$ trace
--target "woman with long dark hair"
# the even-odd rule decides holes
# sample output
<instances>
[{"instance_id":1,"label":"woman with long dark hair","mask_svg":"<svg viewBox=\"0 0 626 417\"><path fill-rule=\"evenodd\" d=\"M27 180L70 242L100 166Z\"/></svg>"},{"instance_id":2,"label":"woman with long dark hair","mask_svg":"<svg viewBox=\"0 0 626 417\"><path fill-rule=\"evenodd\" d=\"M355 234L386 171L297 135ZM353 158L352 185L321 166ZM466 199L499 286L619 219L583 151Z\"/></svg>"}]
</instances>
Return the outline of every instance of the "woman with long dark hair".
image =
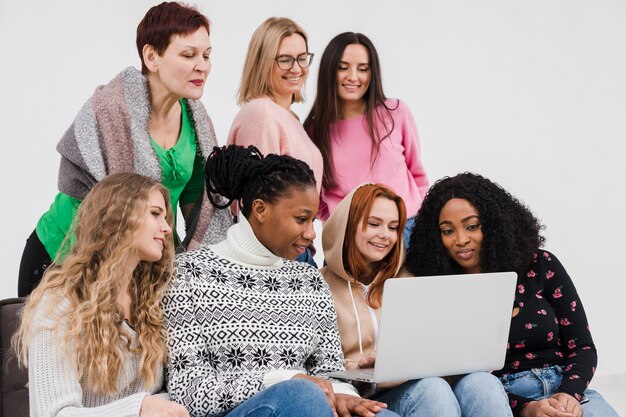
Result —
<instances>
[{"instance_id":1,"label":"woman with long dark hair","mask_svg":"<svg viewBox=\"0 0 626 417\"><path fill-rule=\"evenodd\" d=\"M419 139L413 115L407 105L400 100L387 98L383 90L380 64L377 51L368 37L360 33L345 32L332 39L322 55L317 84L317 94L312 109L304 123L304 127L321 152L324 162L324 168L319 217L325 221L340 201L355 187L365 182L382 183L388 186L401 196L406 203L408 219L406 231L410 226L428 187L428 180L421 160Z\"/></svg>"}]
</instances>

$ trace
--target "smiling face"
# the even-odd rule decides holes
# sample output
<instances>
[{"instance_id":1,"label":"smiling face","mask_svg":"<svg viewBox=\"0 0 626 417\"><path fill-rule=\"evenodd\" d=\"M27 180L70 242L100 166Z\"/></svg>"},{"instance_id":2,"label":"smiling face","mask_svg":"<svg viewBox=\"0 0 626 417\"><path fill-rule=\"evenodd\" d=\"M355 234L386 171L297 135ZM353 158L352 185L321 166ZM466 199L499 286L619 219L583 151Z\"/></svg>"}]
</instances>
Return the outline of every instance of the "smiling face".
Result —
<instances>
[{"instance_id":1,"label":"smiling face","mask_svg":"<svg viewBox=\"0 0 626 417\"><path fill-rule=\"evenodd\" d=\"M155 189L150 192L148 198L144 212L141 218L141 223L134 236L134 244L137 250L139 259L141 261L155 262L161 259L163 251L165 247L166 241L171 233L171 228L166 219L167 212L164 198L162 193Z\"/></svg>"},{"instance_id":2,"label":"smiling face","mask_svg":"<svg viewBox=\"0 0 626 417\"><path fill-rule=\"evenodd\" d=\"M293 95L300 92L306 78L308 68L301 68L296 61L290 70L282 70L274 60L271 75L271 83L274 93L274 100L279 104L289 107L291 104ZM293 34L282 39L277 52L276 57L285 56L296 58L308 52L305 40L300 34Z\"/></svg>"},{"instance_id":3,"label":"smiling face","mask_svg":"<svg viewBox=\"0 0 626 417\"><path fill-rule=\"evenodd\" d=\"M358 226L355 235L355 244L358 250L369 265L383 260L390 252L398 241L399 229L399 213L398 208L395 202L383 197L379 197L375 199L369 214Z\"/></svg>"},{"instance_id":4,"label":"smiling face","mask_svg":"<svg viewBox=\"0 0 626 417\"><path fill-rule=\"evenodd\" d=\"M358 44L350 44L345 49L343 53L337 69L337 93L342 104L343 105L353 102L362 101L365 94L369 87L371 79L371 73L369 55L368 51L365 46Z\"/></svg>"},{"instance_id":5,"label":"smiling face","mask_svg":"<svg viewBox=\"0 0 626 417\"><path fill-rule=\"evenodd\" d=\"M480 258L480 254L483 237L482 228L478 211L470 202L464 199L457 198L453 198L446 203L441 209L439 217L439 224L442 242L452 259L456 262L464 269L466 273L477 273L481 271Z\"/></svg>"},{"instance_id":6,"label":"smiling face","mask_svg":"<svg viewBox=\"0 0 626 417\"><path fill-rule=\"evenodd\" d=\"M257 221L251 221L255 234L260 242L276 256L292 260L304 253L307 247L312 243L316 236L313 225L313 221L319 206L319 196L315 187L292 187L289 191L289 195L279 198L273 205L258 198L252 204L252 215Z\"/></svg>"},{"instance_id":7,"label":"smiling face","mask_svg":"<svg viewBox=\"0 0 626 417\"><path fill-rule=\"evenodd\" d=\"M179 98L185 98L197 100L202 97L206 79L211 69L210 54L212 49L208 33L204 26L187 36L174 35L165 51L159 56L150 45L144 45L144 61L152 79L155 75L168 92Z\"/></svg>"}]
</instances>

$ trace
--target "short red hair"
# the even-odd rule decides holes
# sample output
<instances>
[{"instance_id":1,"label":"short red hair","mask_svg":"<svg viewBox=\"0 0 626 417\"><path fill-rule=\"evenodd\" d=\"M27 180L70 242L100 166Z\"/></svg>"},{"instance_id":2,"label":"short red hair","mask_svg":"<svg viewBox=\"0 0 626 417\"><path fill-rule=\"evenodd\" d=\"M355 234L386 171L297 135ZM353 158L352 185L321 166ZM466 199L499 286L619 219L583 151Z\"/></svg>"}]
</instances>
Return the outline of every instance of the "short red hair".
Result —
<instances>
[{"instance_id":1,"label":"short red hair","mask_svg":"<svg viewBox=\"0 0 626 417\"><path fill-rule=\"evenodd\" d=\"M373 265L373 270L370 276L372 280L369 288L367 301L370 306L377 308L381 307L383 285L386 280L395 276L401 265L403 249L403 233L406 222L406 208L403 199L387 186L380 184L367 184L357 189L354 193L350 207L346 228L343 249L344 268L353 278L358 279L366 274L367 268L366 260L357 248L355 242L355 238L358 226L365 230L367 226L366 221L376 199L385 198L396 203L399 215L398 235L397 242L386 257Z\"/></svg>"},{"instance_id":2,"label":"short red hair","mask_svg":"<svg viewBox=\"0 0 626 417\"><path fill-rule=\"evenodd\" d=\"M147 74L148 70L143 60L143 49L145 45L149 45L153 46L158 55L162 55L170 44L172 36L177 35L185 36L191 34L203 26L210 35L210 23L207 17L202 14L192 7L179 2L164 2L156 6L151 7L137 27L136 45L142 64L142 73Z\"/></svg>"}]
</instances>

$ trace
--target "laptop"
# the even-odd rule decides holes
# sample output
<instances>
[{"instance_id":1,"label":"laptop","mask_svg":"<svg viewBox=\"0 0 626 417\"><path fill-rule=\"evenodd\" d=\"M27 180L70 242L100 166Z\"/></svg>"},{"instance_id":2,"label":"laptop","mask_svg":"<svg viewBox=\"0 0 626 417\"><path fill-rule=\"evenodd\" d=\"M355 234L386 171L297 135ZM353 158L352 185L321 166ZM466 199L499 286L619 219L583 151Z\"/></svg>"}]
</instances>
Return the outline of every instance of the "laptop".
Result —
<instances>
[{"instance_id":1,"label":"laptop","mask_svg":"<svg viewBox=\"0 0 626 417\"><path fill-rule=\"evenodd\" d=\"M328 376L340 379L379 383L418 379L426 377L466 374L478 371L500 370L504 365L516 285L517 276L516 272L501 272L442 276L399 278L388 279L384 286L381 315L376 351L375 368L332 372Z\"/></svg>"}]
</instances>

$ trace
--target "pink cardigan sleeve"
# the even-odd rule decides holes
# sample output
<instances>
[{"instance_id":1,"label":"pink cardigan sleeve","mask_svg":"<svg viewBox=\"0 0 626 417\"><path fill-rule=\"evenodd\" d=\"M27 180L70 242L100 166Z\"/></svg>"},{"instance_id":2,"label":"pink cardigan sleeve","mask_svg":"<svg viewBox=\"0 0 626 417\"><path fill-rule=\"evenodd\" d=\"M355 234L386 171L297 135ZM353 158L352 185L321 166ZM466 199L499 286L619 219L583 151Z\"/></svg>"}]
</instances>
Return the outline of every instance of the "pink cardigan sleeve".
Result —
<instances>
[{"instance_id":1,"label":"pink cardigan sleeve","mask_svg":"<svg viewBox=\"0 0 626 417\"><path fill-rule=\"evenodd\" d=\"M404 102L400 101L398 110L400 111L400 120L403 145L405 150L405 158L407 166L421 194L422 200L428 189L429 185L427 176L421 160L421 155L419 138L415 121L409 108Z\"/></svg>"}]
</instances>

